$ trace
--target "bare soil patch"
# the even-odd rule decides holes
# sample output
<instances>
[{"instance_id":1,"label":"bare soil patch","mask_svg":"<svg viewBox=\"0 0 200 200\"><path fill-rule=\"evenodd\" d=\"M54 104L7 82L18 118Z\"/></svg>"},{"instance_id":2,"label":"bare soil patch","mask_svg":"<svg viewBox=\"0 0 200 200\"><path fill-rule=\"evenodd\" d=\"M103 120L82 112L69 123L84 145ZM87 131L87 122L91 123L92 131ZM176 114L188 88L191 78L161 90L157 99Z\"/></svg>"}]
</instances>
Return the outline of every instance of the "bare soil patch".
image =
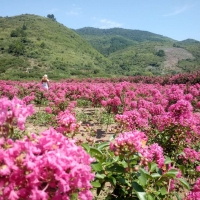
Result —
<instances>
[{"instance_id":1,"label":"bare soil patch","mask_svg":"<svg viewBox=\"0 0 200 200\"><path fill-rule=\"evenodd\" d=\"M85 107L87 108L76 108L75 111L77 115L77 118L81 118L82 123L79 129L79 131L75 136L75 138L84 142L88 142L88 139L94 142L102 142L109 141L110 137L115 133L113 131L112 133L112 128L116 126L116 124L111 122L102 122L101 119L102 112L104 112L105 111L101 109L103 108L92 108ZM50 125L46 125L40 124L36 125L32 123L29 121L26 125L26 131L29 133L39 133L48 129L49 129ZM44 112L45 107L35 107L35 112ZM78 121L77 119L77 123L81 121L80 120ZM99 119L96 118L100 117L99 118Z\"/></svg>"},{"instance_id":2,"label":"bare soil patch","mask_svg":"<svg viewBox=\"0 0 200 200\"><path fill-rule=\"evenodd\" d=\"M161 50L163 50L164 51L166 56L165 57L166 61L164 61L163 66L164 64L164 69L168 70L171 69L175 69L177 70L180 69L175 66L178 64L179 60L190 59L194 59L194 57L191 53L186 50L182 48L170 47L171 48L163 47L159 47L156 49Z\"/></svg>"}]
</instances>

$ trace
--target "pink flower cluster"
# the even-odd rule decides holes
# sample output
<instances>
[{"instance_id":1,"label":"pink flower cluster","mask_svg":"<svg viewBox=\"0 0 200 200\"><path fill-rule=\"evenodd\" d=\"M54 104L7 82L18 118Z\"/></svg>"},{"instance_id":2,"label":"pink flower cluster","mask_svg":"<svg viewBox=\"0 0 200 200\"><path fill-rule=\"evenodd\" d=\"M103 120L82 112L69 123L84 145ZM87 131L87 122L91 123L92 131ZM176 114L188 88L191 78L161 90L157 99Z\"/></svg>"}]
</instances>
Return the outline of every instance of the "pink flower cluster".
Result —
<instances>
[{"instance_id":1,"label":"pink flower cluster","mask_svg":"<svg viewBox=\"0 0 200 200\"><path fill-rule=\"evenodd\" d=\"M102 100L101 103L103 106L104 107L108 107L112 109L110 110L114 113L117 113L118 111L118 106L121 105L121 101L119 97L115 96L114 98L110 98L106 100Z\"/></svg>"},{"instance_id":2,"label":"pink flower cluster","mask_svg":"<svg viewBox=\"0 0 200 200\"><path fill-rule=\"evenodd\" d=\"M185 100L181 100L183 99L179 100L178 99L177 103L174 104L170 106L168 110L169 110L170 114L171 117L179 121L180 123L184 121L184 119L190 118L192 114L193 108L190 102Z\"/></svg>"},{"instance_id":3,"label":"pink flower cluster","mask_svg":"<svg viewBox=\"0 0 200 200\"><path fill-rule=\"evenodd\" d=\"M56 130L59 132L64 134L69 133L73 133L77 131L78 131L78 130L80 126L80 125L76 123L76 119L74 115L72 114L71 113L69 110L65 110L63 113L63 111L59 112L58 116L57 117L58 128Z\"/></svg>"},{"instance_id":4,"label":"pink flower cluster","mask_svg":"<svg viewBox=\"0 0 200 200\"><path fill-rule=\"evenodd\" d=\"M172 85L168 90L167 88L166 94L168 98L169 99L171 100L169 101L176 101L180 99L181 99L184 94L183 91L179 86L180 85Z\"/></svg>"},{"instance_id":5,"label":"pink flower cluster","mask_svg":"<svg viewBox=\"0 0 200 200\"><path fill-rule=\"evenodd\" d=\"M25 137L24 140L17 140L14 142L10 139L7 140L2 138L0 140L0 200L10 199L11 200L25 199L36 200L44 200L48 199L57 200L70 200L71 194L78 193L78 199L87 200L92 200L92 195L90 191L92 187L90 183L94 178L94 175L91 171L91 167L90 165L93 160L83 149L81 146L76 146L74 141L65 137L52 128L38 135L33 134L29 137Z\"/></svg>"},{"instance_id":6,"label":"pink flower cluster","mask_svg":"<svg viewBox=\"0 0 200 200\"><path fill-rule=\"evenodd\" d=\"M148 139L146 135L142 132L135 130L136 131L120 133L118 137L112 142L110 144L110 149L115 152L115 155L124 154L130 154L139 153L146 159L141 159L147 163L140 162L143 164L147 166L148 162L156 161L156 162L160 168L164 165L164 161L163 150L159 145L155 143L149 146L146 145L146 143Z\"/></svg>"},{"instance_id":7,"label":"pink flower cluster","mask_svg":"<svg viewBox=\"0 0 200 200\"><path fill-rule=\"evenodd\" d=\"M200 172L200 166L196 166L196 171L199 172Z\"/></svg>"},{"instance_id":8,"label":"pink flower cluster","mask_svg":"<svg viewBox=\"0 0 200 200\"><path fill-rule=\"evenodd\" d=\"M148 161L152 161L156 160L157 163L159 168L162 168L164 164L164 159L165 161L163 154L164 153L162 147L161 147L156 143L153 144L149 146L148 154L146 155L148 160Z\"/></svg>"},{"instance_id":9,"label":"pink flower cluster","mask_svg":"<svg viewBox=\"0 0 200 200\"><path fill-rule=\"evenodd\" d=\"M200 161L200 152L195 151L195 150L190 148L186 148L183 150L184 154L185 155L181 155L181 157L187 160L190 160L191 162Z\"/></svg>"},{"instance_id":10,"label":"pink flower cluster","mask_svg":"<svg viewBox=\"0 0 200 200\"><path fill-rule=\"evenodd\" d=\"M34 112L33 105L26 105L25 102L15 97L11 100L5 97L5 98L0 99L0 127L5 125L7 124L12 125L12 126L17 124L18 127L22 130L26 129L25 128L25 122L27 117L32 115Z\"/></svg>"},{"instance_id":11,"label":"pink flower cluster","mask_svg":"<svg viewBox=\"0 0 200 200\"><path fill-rule=\"evenodd\" d=\"M190 191L188 195L185 199L186 200L199 200L200 198L200 178L198 179L197 180L192 190L193 191Z\"/></svg>"},{"instance_id":12,"label":"pink flower cluster","mask_svg":"<svg viewBox=\"0 0 200 200\"><path fill-rule=\"evenodd\" d=\"M115 118L117 122L124 126L127 130L133 130L137 128L148 127L148 120L149 114L147 110L142 108L138 110L140 111L134 110L130 111L126 111L121 115L122 114L117 114Z\"/></svg>"},{"instance_id":13,"label":"pink flower cluster","mask_svg":"<svg viewBox=\"0 0 200 200\"><path fill-rule=\"evenodd\" d=\"M36 98L33 92L29 95L24 97L22 100L27 104L31 103L31 101L32 101Z\"/></svg>"},{"instance_id":14,"label":"pink flower cluster","mask_svg":"<svg viewBox=\"0 0 200 200\"><path fill-rule=\"evenodd\" d=\"M130 153L141 152L143 152L143 150L147 141L148 140L146 135L142 132L138 131L134 131L132 132L128 132L120 133L118 137L116 138L115 138L114 142L111 142L110 145L110 149L113 151L126 152L126 150L127 148Z\"/></svg>"},{"instance_id":15,"label":"pink flower cluster","mask_svg":"<svg viewBox=\"0 0 200 200\"><path fill-rule=\"evenodd\" d=\"M190 131L195 131L198 135L199 133L200 135L199 130L200 117L192 112L193 110L193 108L190 102L182 99L180 100L170 106L167 112L161 115L159 115L153 116L152 121L153 124L161 131L165 129L167 127L173 125L171 124L177 125L179 124L184 127L190 127ZM190 133L189 131L188 134Z\"/></svg>"},{"instance_id":16,"label":"pink flower cluster","mask_svg":"<svg viewBox=\"0 0 200 200\"><path fill-rule=\"evenodd\" d=\"M46 107L45 110L45 112L49 113L47 114L52 114L52 108L50 107Z\"/></svg>"}]
</instances>

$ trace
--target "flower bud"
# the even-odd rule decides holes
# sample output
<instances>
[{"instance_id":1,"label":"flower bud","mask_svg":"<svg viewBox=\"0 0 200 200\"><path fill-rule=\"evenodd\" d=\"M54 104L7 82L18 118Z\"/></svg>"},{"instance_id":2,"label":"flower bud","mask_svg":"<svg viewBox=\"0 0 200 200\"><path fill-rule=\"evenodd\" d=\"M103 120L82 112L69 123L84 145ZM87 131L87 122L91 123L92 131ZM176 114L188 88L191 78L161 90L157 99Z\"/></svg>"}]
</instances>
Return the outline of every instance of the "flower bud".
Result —
<instances>
[{"instance_id":1,"label":"flower bud","mask_svg":"<svg viewBox=\"0 0 200 200\"><path fill-rule=\"evenodd\" d=\"M118 150L117 152L116 150L114 153L115 156L118 156L119 154Z\"/></svg>"}]
</instances>

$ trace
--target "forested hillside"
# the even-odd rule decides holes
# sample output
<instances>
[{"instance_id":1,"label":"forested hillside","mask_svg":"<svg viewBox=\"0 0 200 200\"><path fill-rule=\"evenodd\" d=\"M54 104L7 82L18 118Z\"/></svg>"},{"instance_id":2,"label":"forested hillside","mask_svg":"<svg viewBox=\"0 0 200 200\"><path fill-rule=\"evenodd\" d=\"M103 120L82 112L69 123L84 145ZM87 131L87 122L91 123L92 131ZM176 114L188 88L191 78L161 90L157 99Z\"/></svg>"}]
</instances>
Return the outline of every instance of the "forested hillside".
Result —
<instances>
[{"instance_id":1,"label":"forested hillside","mask_svg":"<svg viewBox=\"0 0 200 200\"><path fill-rule=\"evenodd\" d=\"M43 17L35 15L25 14L20 16L8 17L0 17L0 69L1 79L40 79L43 74L48 74L51 79L79 78L86 77L114 77L125 76L146 75L150 76L155 75L161 75L195 71L200 69L200 42L192 39L181 41L177 41L167 37L146 31L124 29L120 28L105 29L91 28L84 28L76 30L71 29L58 22L50 15Z\"/></svg>"},{"instance_id":2,"label":"forested hillside","mask_svg":"<svg viewBox=\"0 0 200 200\"><path fill-rule=\"evenodd\" d=\"M147 41L156 42L172 42L176 41L166 37L146 31L117 28L105 29L101 29L89 27L79 29L75 30L80 35L91 43L93 47L94 47L103 54L105 55L109 55L109 54L125 48L131 46Z\"/></svg>"},{"instance_id":3,"label":"forested hillside","mask_svg":"<svg viewBox=\"0 0 200 200\"><path fill-rule=\"evenodd\" d=\"M146 31L124 29L120 28L105 29L101 29L89 27L74 30L84 38L96 49L101 53L112 61L114 68L114 73L121 74L126 76L135 75L157 75L174 74L184 72L190 72L195 71L200 69L200 42L192 39L188 39L183 41L177 41L167 37Z\"/></svg>"},{"instance_id":4,"label":"forested hillside","mask_svg":"<svg viewBox=\"0 0 200 200\"><path fill-rule=\"evenodd\" d=\"M89 76L93 77L98 76L107 76L106 69L111 66L111 62L96 50L85 40L73 31L61 24L47 17L25 14L20 16L0 18L0 29L1 33L0 38L0 69L1 77L6 79L27 78L36 78L41 77L45 72L52 78L57 79L71 77L84 77Z\"/></svg>"}]
</instances>

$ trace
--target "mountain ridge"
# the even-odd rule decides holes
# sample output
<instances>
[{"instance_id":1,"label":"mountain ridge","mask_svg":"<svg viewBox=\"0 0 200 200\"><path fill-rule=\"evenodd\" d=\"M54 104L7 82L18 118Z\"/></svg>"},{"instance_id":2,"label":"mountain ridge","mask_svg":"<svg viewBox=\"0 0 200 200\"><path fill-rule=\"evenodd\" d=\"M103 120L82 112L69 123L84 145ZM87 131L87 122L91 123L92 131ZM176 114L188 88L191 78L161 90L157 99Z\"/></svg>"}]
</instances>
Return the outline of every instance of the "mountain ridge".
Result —
<instances>
[{"instance_id":1,"label":"mountain ridge","mask_svg":"<svg viewBox=\"0 0 200 200\"><path fill-rule=\"evenodd\" d=\"M86 34L87 29L93 29L98 30L105 33L106 35L106 32L110 32L108 31L116 29L130 31L134 31L138 32L137 31L141 33L143 32L146 33L154 34L158 36L160 36L164 38L168 39L178 42L190 41L188 40L195 42L200 42L200 41L192 38L188 38L183 40L178 40L171 38L170 37L155 33L145 30L133 29L120 28L116 27L104 29L105 28L88 27L90 26L86 27L88 26L76 29L71 29L74 30L76 32L85 31Z\"/></svg>"},{"instance_id":2,"label":"mountain ridge","mask_svg":"<svg viewBox=\"0 0 200 200\"><path fill-rule=\"evenodd\" d=\"M114 34L115 35L125 36L129 38L130 39L134 39L137 41L145 41L145 38L147 41L147 37L150 41L151 40L155 39L155 41L162 40L168 40L177 41L173 39L166 36L161 35L147 31L135 29L116 28L103 29L91 27L82 27L84 28L76 29L72 29L76 31L74 32L80 33L81 31L81 35L90 35L91 32L91 35L96 35L103 34L107 36L110 35ZM139 34L139 38L138 36Z\"/></svg>"}]
</instances>

